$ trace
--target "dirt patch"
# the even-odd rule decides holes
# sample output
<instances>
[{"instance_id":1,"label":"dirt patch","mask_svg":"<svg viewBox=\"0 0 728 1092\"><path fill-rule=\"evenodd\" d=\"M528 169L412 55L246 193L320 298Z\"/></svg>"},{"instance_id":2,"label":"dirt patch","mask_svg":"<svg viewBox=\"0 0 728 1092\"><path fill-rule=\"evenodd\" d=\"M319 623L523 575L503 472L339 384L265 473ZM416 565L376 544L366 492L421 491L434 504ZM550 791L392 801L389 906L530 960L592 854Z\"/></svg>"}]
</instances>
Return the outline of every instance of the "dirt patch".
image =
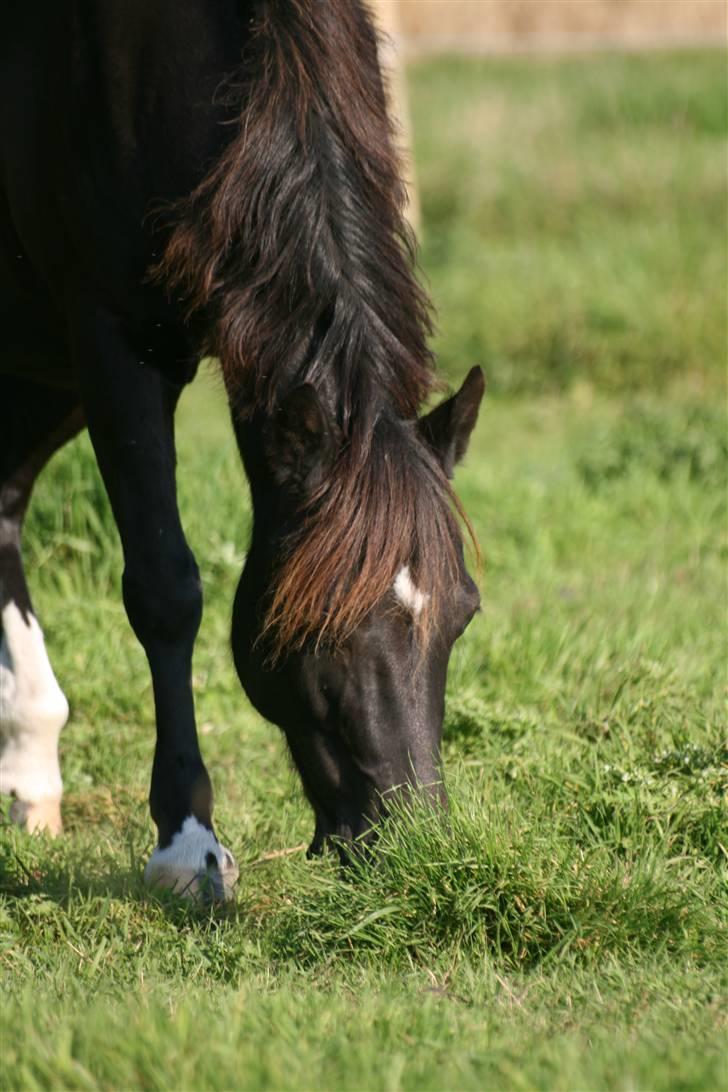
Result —
<instances>
[{"instance_id":1,"label":"dirt patch","mask_svg":"<svg viewBox=\"0 0 728 1092\"><path fill-rule=\"evenodd\" d=\"M728 3L724 0L375 0L374 6L386 28L401 35L407 46L416 49L459 47L490 50L588 46L602 43L651 44L686 43L725 39L728 35Z\"/></svg>"}]
</instances>

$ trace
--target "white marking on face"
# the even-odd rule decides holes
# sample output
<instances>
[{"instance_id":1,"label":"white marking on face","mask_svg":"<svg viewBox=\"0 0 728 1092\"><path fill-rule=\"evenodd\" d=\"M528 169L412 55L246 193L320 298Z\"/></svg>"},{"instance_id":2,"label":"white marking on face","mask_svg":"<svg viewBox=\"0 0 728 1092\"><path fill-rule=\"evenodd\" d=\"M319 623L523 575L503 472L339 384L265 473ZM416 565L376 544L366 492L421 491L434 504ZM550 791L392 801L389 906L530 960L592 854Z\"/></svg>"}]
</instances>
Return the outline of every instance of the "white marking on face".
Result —
<instances>
[{"instance_id":1,"label":"white marking on face","mask_svg":"<svg viewBox=\"0 0 728 1092\"><path fill-rule=\"evenodd\" d=\"M68 717L68 703L58 684L48 658L41 629L32 613L23 614L14 602L10 602L2 610L2 638L0 642L0 793L15 795L23 803L32 804L42 801L59 801L62 794L62 784L58 759L58 741L60 733Z\"/></svg>"},{"instance_id":2,"label":"white marking on face","mask_svg":"<svg viewBox=\"0 0 728 1092\"><path fill-rule=\"evenodd\" d=\"M209 854L213 856L226 887L231 888L238 878L238 869L231 852L221 845L211 830L205 827L193 816L188 816L180 829L172 838L170 845L164 848L156 847L145 869L144 878L148 885L168 888L180 894L194 892L198 882L207 873Z\"/></svg>"},{"instance_id":3,"label":"white marking on face","mask_svg":"<svg viewBox=\"0 0 728 1092\"><path fill-rule=\"evenodd\" d=\"M416 587L411 579L408 566L404 566L398 573L393 586L394 593L400 603L415 615L419 614L427 600L428 596Z\"/></svg>"}]
</instances>

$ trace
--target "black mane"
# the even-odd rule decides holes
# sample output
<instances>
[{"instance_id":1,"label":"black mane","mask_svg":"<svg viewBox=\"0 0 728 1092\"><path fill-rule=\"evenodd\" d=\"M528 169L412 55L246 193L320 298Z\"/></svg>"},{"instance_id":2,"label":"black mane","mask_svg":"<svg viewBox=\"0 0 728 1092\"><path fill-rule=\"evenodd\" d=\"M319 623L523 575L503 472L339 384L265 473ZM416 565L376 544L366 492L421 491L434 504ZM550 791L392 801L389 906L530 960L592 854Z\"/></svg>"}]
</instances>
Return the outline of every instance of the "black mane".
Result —
<instances>
[{"instance_id":1,"label":"black mane","mask_svg":"<svg viewBox=\"0 0 728 1092\"><path fill-rule=\"evenodd\" d=\"M177 225L159 271L173 290L183 292L191 311L204 310L210 319L207 349L219 357L239 414L263 405L273 409L284 387L307 379L329 393L344 432L367 436L373 409L384 400L403 418L413 418L434 385L434 368L426 337L430 332L429 303L415 277L413 240L404 213L406 195L392 141L377 58L375 34L358 0L313 5L293 0L265 0L260 9L230 94L237 99L240 114L237 132L220 161L191 196L178 207Z\"/></svg>"}]
</instances>

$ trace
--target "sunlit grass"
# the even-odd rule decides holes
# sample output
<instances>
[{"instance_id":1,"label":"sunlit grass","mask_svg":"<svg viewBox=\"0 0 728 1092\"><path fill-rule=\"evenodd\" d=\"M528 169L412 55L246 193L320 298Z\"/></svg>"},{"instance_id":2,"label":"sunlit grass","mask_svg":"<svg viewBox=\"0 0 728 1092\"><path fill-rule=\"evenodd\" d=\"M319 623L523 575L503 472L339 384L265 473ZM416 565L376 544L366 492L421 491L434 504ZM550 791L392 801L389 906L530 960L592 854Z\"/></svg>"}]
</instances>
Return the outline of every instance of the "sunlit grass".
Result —
<instances>
[{"instance_id":1,"label":"sunlit grass","mask_svg":"<svg viewBox=\"0 0 728 1092\"><path fill-rule=\"evenodd\" d=\"M424 259L439 308L440 334L437 343L444 366L458 374L473 360L484 364L494 391L544 391L587 381L611 390L657 385L688 374L692 385L723 384L726 355L725 291L728 250L726 231L725 141L727 104L724 56L716 53L558 59L424 63L413 68L413 115L424 222Z\"/></svg>"}]
</instances>

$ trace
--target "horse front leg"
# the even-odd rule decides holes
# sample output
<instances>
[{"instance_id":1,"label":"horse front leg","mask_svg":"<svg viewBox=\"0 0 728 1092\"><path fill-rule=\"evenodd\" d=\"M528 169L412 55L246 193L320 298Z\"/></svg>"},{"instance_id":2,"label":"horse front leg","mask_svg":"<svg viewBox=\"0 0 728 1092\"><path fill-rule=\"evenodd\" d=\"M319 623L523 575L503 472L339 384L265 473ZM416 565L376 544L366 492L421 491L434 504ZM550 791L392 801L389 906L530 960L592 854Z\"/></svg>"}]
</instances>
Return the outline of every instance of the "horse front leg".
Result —
<instances>
[{"instance_id":1,"label":"horse front leg","mask_svg":"<svg viewBox=\"0 0 728 1092\"><path fill-rule=\"evenodd\" d=\"M212 823L212 787L198 745L191 680L192 652L202 614L202 596L197 565L184 537L177 505L175 476L174 411L180 389L135 359L115 318L97 310L92 321L78 325L75 345L88 428L121 537L125 564L122 583L124 603L132 627L146 653L152 676L157 732L149 800L152 817L158 829L158 843L145 870L145 882L189 895L202 890L219 899L226 896L239 875L232 855L217 842Z\"/></svg>"}]
</instances>

